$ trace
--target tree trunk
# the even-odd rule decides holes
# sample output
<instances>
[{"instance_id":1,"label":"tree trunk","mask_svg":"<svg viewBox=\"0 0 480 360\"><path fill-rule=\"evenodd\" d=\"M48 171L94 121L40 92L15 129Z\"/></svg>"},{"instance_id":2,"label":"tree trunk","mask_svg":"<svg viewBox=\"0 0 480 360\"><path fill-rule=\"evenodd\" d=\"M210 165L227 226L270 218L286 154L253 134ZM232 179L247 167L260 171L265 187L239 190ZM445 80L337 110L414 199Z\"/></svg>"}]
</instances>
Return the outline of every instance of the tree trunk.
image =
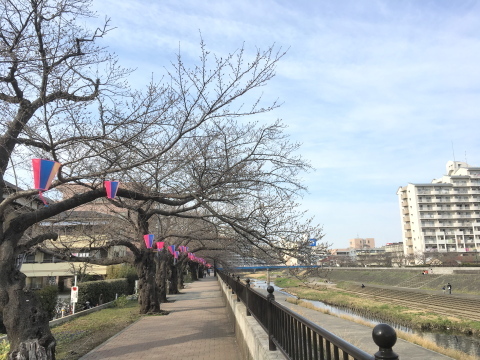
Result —
<instances>
[{"instance_id":1,"label":"tree trunk","mask_svg":"<svg viewBox=\"0 0 480 360\"><path fill-rule=\"evenodd\" d=\"M47 312L42 309L40 301L33 292L25 289L25 275L15 268L15 260L6 261L6 254L13 254L13 251L9 251L8 242L6 240L0 248L2 255L0 259L0 310L2 313L3 321L10 344L9 360L55 360L55 351L56 343L55 339L51 333L49 325L49 318Z\"/></svg>"},{"instance_id":2,"label":"tree trunk","mask_svg":"<svg viewBox=\"0 0 480 360\"><path fill-rule=\"evenodd\" d=\"M198 268L197 270L198 265L196 262L190 261L188 262L188 266L189 266L192 278L192 281L198 281Z\"/></svg>"},{"instance_id":3,"label":"tree trunk","mask_svg":"<svg viewBox=\"0 0 480 360\"><path fill-rule=\"evenodd\" d=\"M177 266L178 282L178 289L184 289L184 280L185 262L185 257L184 257L180 260L182 261L177 262Z\"/></svg>"},{"instance_id":4,"label":"tree trunk","mask_svg":"<svg viewBox=\"0 0 480 360\"><path fill-rule=\"evenodd\" d=\"M142 250L141 255L135 259L135 266L139 279L138 284L138 288L140 311L141 314L145 314L160 313L160 305L158 288L156 284L155 274L156 266L154 259L154 253L148 250Z\"/></svg>"},{"instance_id":5,"label":"tree trunk","mask_svg":"<svg viewBox=\"0 0 480 360\"><path fill-rule=\"evenodd\" d=\"M177 294L179 293L178 286L178 276L177 267L174 263L172 259L169 262L170 269L169 294Z\"/></svg>"},{"instance_id":6,"label":"tree trunk","mask_svg":"<svg viewBox=\"0 0 480 360\"><path fill-rule=\"evenodd\" d=\"M167 255L165 249L159 252L155 260L156 262L156 283L158 288L159 294L159 300L162 304L168 302L167 297L167 261L166 259Z\"/></svg>"}]
</instances>

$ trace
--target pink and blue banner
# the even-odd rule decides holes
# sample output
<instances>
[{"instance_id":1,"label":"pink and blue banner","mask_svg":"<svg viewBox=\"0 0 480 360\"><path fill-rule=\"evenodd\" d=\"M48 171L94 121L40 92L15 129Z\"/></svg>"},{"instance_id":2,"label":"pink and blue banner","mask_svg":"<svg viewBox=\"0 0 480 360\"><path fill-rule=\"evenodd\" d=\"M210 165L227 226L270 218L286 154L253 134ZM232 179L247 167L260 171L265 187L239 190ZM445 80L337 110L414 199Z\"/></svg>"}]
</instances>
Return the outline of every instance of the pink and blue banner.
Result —
<instances>
[{"instance_id":1,"label":"pink and blue banner","mask_svg":"<svg viewBox=\"0 0 480 360\"><path fill-rule=\"evenodd\" d=\"M151 249L153 244L154 239L154 235L152 234L147 234L143 236L145 237L144 238L145 244L148 249Z\"/></svg>"},{"instance_id":2,"label":"pink and blue banner","mask_svg":"<svg viewBox=\"0 0 480 360\"><path fill-rule=\"evenodd\" d=\"M171 245L169 246L168 247L168 251L173 255L174 255L175 249L175 245Z\"/></svg>"},{"instance_id":3,"label":"pink and blue banner","mask_svg":"<svg viewBox=\"0 0 480 360\"><path fill-rule=\"evenodd\" d=\"M157 242L156 244L158 252L159 251L164 249L164 246L165 242Z\"/></svg>"},{"instance_id":4,"label":"pink and blue banner","mask_svg":"<svg viewBox=\"0 0 480 360\"><path fill-rule=\"evenodd\" d=\"M104 185L107 193L107 198L111 199L115 198L119 186L119 182L117 181L104 181Z\"/></svg>"},{"instance_id":5,"label":"pink and blue banner","mask_svg":"<svg viewBox=\"0 0 480 360\"><path fill-rule=\"evenodd\" d=\"M34 176L34 188L41 191L45 191L48 190L51 184L61 165L60 163L51 160L41 159L32 159L33 172Z\"/></svg>"}]
</instances>

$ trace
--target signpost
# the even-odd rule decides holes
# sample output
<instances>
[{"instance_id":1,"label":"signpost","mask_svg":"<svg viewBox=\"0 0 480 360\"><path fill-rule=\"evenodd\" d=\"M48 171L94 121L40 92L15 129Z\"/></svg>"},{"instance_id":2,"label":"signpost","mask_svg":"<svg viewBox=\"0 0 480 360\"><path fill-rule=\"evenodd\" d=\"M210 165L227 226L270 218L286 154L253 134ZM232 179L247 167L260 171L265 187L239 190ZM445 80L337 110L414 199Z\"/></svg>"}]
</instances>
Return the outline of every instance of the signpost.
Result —
<instances>
[{"instance_id":1,"label":"signpost","mask_svg":"<svg viewBox=\"0 0 480 360\"><path fill-rule=\"evenodd\" d=\"M75 274L74 281L74 286L71 287L71 296L72 310L72 314L75 314L75 305L78 301L78 290L77 281L77 277Z\"/></svg>"},{"instance_id":2,"label":"signpost","mask_svg":"<svg viewBox=\"0 0 480 360\"><path fill-rule=\"evenodd\" d=\"M77 303L78 301L78 287L76 286L72 286L71 291L71 302L73 303Z\"/></svg>"}]
</instances>

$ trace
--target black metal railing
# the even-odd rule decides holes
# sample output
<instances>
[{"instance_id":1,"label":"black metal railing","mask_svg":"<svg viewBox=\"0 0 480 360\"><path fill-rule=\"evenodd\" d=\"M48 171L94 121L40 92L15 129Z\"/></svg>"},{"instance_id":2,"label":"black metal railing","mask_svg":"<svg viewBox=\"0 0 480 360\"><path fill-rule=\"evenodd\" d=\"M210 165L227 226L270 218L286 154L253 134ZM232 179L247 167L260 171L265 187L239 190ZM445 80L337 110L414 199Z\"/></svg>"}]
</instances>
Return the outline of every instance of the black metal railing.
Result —
<instances>
[{"instance_id":1,"label":"black metal railing","mask_svg":"<svg viewBox=\"0 0 480 360\"><path fill-rule=\"evenodd\" d=\"M387 324L377 324L373 330L372 335L375 344L379 345L379 350L376 354L372 355L356 347L348 342L324 329L276 302L273 293L274 289L271 285L266 289L269 295L265 296L251 289L248 278L245 284L240 281L239 277L235 278L234 275L218 270L220 277L237 297L237 301L241 301L246 305L247 316L252 315L269 335L269 350L280 350L288 359L297 360L399 360L398 355L392 350L397 338L395 330Z\"/></svg>"}]
</instances>

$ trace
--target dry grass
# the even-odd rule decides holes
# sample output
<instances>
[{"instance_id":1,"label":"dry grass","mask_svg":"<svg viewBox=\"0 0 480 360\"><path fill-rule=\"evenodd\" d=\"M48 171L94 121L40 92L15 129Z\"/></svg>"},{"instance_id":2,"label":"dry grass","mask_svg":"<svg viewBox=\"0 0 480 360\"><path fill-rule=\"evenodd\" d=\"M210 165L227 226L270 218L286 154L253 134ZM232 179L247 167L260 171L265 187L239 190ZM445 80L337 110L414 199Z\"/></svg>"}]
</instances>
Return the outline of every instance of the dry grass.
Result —
<instances>
[{"instance_id":1,"label":"dry grass","mask_svg":"<svg viewBox=\"0 0 480 360\"><path fill-rule=\"evenodd\" d=\"M422 347L459 360L479 360L480 357L468 355L460 351L446 348L439 346L435 343L418 335L410 334L397 330L397 337ZM300 306L334 316L366 326L374 328L374 326L369 322L346 315L341 315L331 314L329 310L319 308L308 302L292 298L287 298L286 301Z\"/></svg>"}]
</instances>

